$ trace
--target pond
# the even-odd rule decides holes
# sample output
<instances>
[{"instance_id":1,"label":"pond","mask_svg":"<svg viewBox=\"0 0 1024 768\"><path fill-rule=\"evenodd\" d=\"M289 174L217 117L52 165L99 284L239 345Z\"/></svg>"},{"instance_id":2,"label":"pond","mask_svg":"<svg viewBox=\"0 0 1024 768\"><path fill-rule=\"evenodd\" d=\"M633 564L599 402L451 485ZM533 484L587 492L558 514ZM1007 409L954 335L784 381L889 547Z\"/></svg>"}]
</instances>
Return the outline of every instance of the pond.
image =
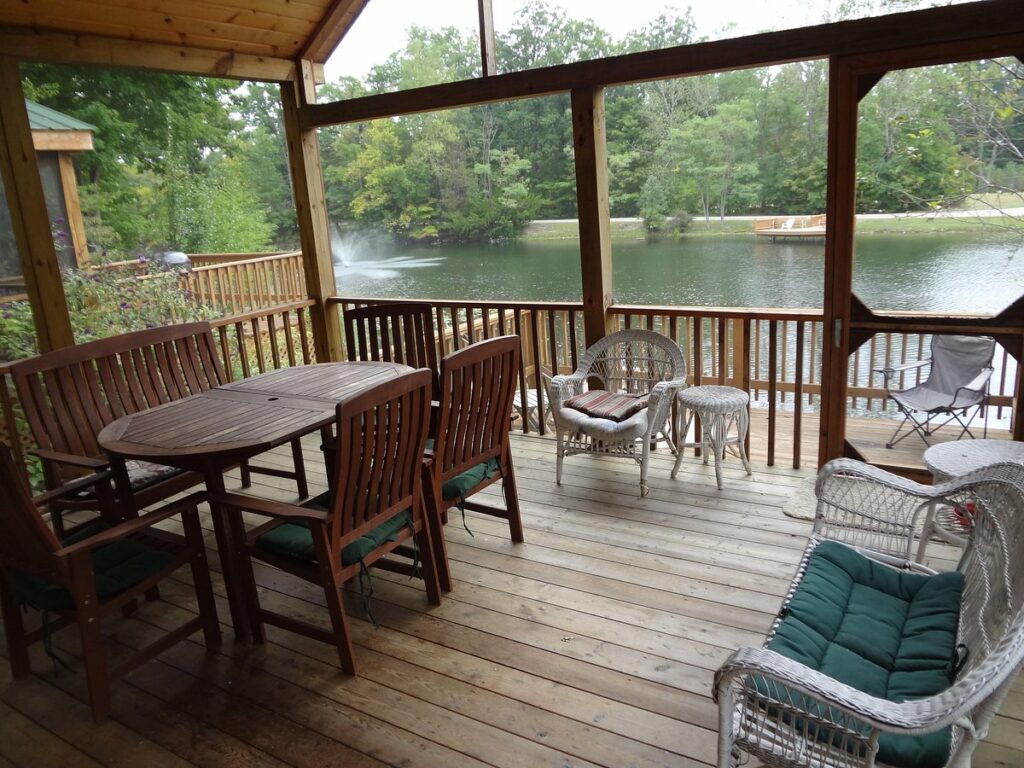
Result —
<instances>
[{"instance_id":1,"label":"pond","mask_svg":"<svg viewBox=\"0 0 1024 768\"><path fill-rule=\"evenodd\" d=\"M668 241L613 240L615 301L628 304L760 307L821 307L824 245L822 240L771 241L749 235L725 236L692 235ZM348 233L335 242L336 273L339 295L417 299L458 299L544 301L580 301L579 246L575 240L525 241L492 244L431 246L398 245L381 236ZM1024 239L941 233L937 234L862 235L857 238L854 289L869 306L885 309L975 313L998 312L1024 293Z\"/></svg>"}]
</instances>

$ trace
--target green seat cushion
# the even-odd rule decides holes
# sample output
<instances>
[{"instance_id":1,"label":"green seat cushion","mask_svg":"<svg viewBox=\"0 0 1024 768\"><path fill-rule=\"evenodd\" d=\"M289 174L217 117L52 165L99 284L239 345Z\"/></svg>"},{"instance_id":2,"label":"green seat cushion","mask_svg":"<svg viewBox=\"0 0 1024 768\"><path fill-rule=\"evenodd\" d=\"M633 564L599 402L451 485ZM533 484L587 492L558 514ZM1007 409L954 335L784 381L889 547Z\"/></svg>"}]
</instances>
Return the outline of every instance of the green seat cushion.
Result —
<instances>
[{"instance_id":1,"label":"green seat cushion","mask_svg":"<svg viewBox=\"0 0 1024 768\"><path fill-rule=\"evenodd\" d=\"M821 542L810 556L807 569L768 648L873 696L897 702L931 696L947 688L953 681L963 574L955 572L931 576L895 570L867 558L848 547L834 542ZM924 735L880 734L878 761L909 768L937 768L947 762L951 744L951 728Z\"/></svg>"},{"instance_id":2,"label":"green seat cushion","mask_svg":"<svg viewBox=\"0 0 1024 768\"><path fill-rule=\"evenodd\" d=\"M151 549L134 539L122 539L95 550L91 554L98 597L102 600L123 592L166 567L174 557L173 553ZM65 611L74 609L74 602L69 591L63 587L11 569L9 573L9 580L17 600L38 610ZM106 530L111 526L101 521L97 521L63 540L62 545L69 546Z\"/></svg>"},{"instance_id":3,"label":"green seat cushion","mask_svg":"<svg viewBox=\"0 0 1024 768\"><path fill-rule=\"evenodd\" d=\"M447 500L465 498L470 491L484 481L492 478L499 472L500 466L497 458L491 458L446 481L442 486L442 499ZM429 438L426 444L427 449L433 449L435 439Z\"/></svg>"},{"instance_id":4,"label":"green seat cushion","mask_svg":"<svg viewBox=\"0 0 1024 768\"><path fill-rule=\"evenodd\" d=\"M500 468L496 458L492 458L467 470L444 483L442 487L442 495L445 500L464 498L473 488L497 474Z\"/></svg>"},{"instance_id":5,"label":"green seat cushion","mask_svg":"<svg viewBox=\"0 0 1024 768\"><path fill-rule=\"evenodd\" d=\"M311 531L306 525L295 523L283 523L257 538L256 545L260 548L276 554L314 563L316 559ZM412 521L411 510L406 510L374 528L344 548L341 554L342 565L347 566L360 562L367 555L387 541L395 541L403 528L408 528ZM325 493L306 502L303 506L313 508L326 509L329 502L329 494Z\"/></svg>"}]
</instances>

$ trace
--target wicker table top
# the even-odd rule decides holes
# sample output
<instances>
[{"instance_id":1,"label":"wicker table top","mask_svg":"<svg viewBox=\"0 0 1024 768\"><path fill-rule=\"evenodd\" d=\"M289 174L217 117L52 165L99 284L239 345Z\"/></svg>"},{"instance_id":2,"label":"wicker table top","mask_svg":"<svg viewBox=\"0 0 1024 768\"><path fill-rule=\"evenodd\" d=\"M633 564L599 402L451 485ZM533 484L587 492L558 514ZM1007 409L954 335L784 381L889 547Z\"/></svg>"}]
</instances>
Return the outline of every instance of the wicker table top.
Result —
<instances>
[{"instance_id":1,"label":"wicker table top","mask_svg":"<svg viewBox=\"0 0 1024 768\"><path fill-rule=\"evenodd\" d=\"M956 477L995 463L1006 462L1024 463L1024 443L1006 440L980 439L947 442L932 446L925 451L923 458L925 464L937 481Z\"/></svg>"},{"instance_id":2,"label":"wicker table top","mask_svg":"<svg viewBox=\"0 0 1024 768\"><path fill-rule=\"evenodd\" d=\"M749 402L749 394L734 387L718 385L700 385L681 390L678 395L679 401L685 407L694 410L709 413L727 414L746 407Z\"/></svg>"}]
</instances>

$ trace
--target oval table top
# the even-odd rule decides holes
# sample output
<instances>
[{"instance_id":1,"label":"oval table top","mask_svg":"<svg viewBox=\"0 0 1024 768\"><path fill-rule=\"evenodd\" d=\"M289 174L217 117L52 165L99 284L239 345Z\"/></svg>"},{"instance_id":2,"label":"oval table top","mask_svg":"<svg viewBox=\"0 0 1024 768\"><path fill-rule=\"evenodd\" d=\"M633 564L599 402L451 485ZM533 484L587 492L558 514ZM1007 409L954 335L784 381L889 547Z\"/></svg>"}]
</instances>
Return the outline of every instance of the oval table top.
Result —
<instances>
[{"instance_id":1,"label":"oval table top","mask_svg":"<svg viewBox=\"0 0 1024 768\"><path fill-rule=\"evenodd\" d=\"M337 402L412 370L409 366L385 362L339 362L297 366L273 371L237 381L116 420L103 429L98 436L98 442L108 453L125 458L137 458L186 469L201 469L212 461L255 455L333 422Z\"/></svg>"}]
</instances>

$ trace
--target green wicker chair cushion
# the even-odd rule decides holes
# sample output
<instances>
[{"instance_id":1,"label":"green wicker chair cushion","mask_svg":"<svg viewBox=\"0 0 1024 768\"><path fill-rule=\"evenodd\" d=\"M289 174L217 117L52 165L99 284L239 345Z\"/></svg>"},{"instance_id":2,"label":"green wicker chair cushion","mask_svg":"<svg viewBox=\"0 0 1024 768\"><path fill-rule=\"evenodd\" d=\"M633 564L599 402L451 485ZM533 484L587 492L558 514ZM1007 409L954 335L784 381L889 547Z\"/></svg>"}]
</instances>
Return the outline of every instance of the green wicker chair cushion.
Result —
<instances>
[{"instance_id":1,"label":"green wicker chair cushion","mask_svg":"<svg viewBox=\"0 0 1024 768\"><path fill-rule=\"evenodd\" d=\"M137 540L123 539L100 548L91 553L98 597L102 600L120 593L139 583L166 567L174 557L173 553L148 548ZM69 591L63 587L11 569L9 573L9 580L17 600L38 610L55 611L74 610L74 602ZM97 521L63 540L62 545L69 546L106 530L111 526L101 521Z\"/></svg>"},{"instance_id":2,"label":"green wicker chair cushion","mask_svg":"<svg viewBox=\"0 0 1024 768\"><path fill-rule=\"evenodd\" d=\"M572 397L565 401L565 407L580 411L591 417L607 419L616 422L622 422L634 415L648 406L649 395L635 395L609 392L601 390L592 390Z\"/></svg>"},{"instance_id":3,"label":"green wicker chair cushion","mask_svg":"<svg viewBox=\"0 0 1024 768\"><path fill-rule=\"evenodd\" d=\"M285 523L276 527L259 537L256 542L259 548L283 556L311 562L316 560L312 536L309 528L303 524ZM358 563L367 555L387 541L395 541L403 528L408 528L412 523L411 511L407 510L384 522L344 548L341 554L342 565L346 566ZM327 493L306 502L304 506L313 507L326 503Z\"/></svg>"},{"instance_id":4,"label":"green wicker chair cushion","mask_svg":"<svg viewBox=\"0 0 1024 768\"><path fill-rule=\"evenodd\" d=\"M841 544L826 541L819 544L809 558L807 570L791 601L788 611L767 647L871 695L897 702L938 694L953 681L963 574L955 572L930 576L892 570ZM951 744L950 728L935 733L915 736L883 733L879 739L879 762L909 768L937 768L947 762Z\"/></svg>"}]
</instances>

